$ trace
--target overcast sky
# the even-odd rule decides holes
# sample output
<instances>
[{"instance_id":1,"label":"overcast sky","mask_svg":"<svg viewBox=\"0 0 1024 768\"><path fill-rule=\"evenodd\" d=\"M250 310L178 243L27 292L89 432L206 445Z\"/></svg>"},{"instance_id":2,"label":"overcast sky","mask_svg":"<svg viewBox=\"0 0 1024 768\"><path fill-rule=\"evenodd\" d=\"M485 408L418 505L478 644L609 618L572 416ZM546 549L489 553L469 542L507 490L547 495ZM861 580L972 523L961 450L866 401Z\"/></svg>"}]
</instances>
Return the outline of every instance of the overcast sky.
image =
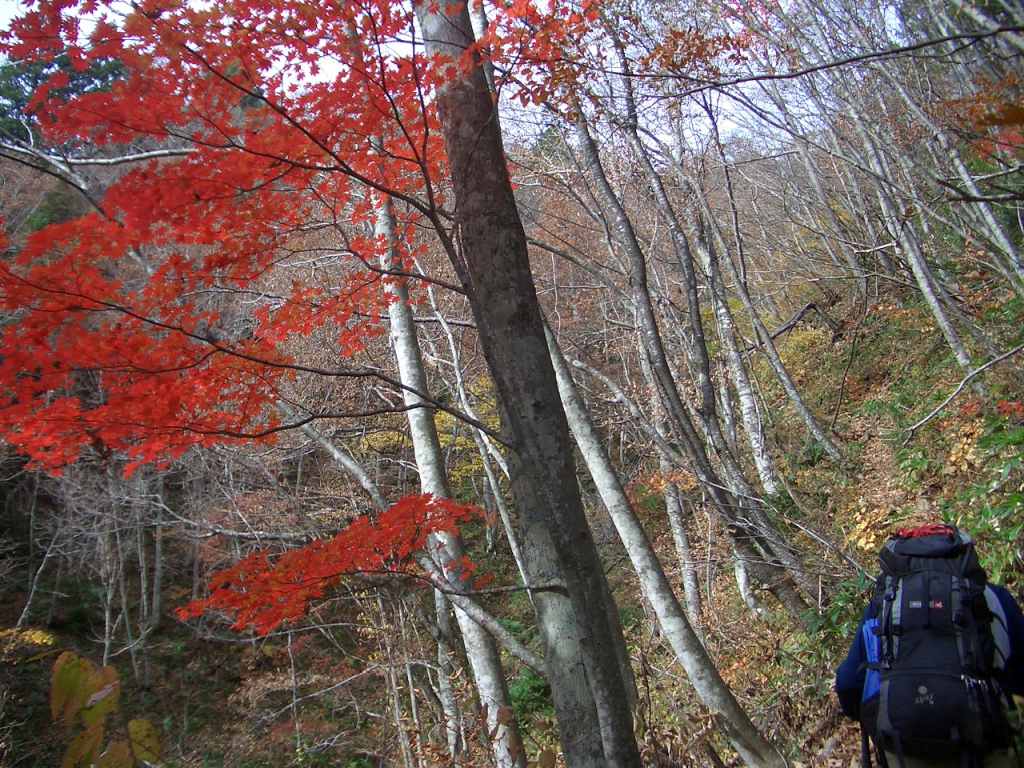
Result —
<instances>
[{"instance_id":1,"label":"overcast sky","mask_svg":"<svg viewBox=\"0 0 1024 768\"><path fill-rule=\"evenodd\" d=\"M10 20L16 15L21 4L19 0L0 0L0 27L6 28Z\"/></svg>"}]
</instances>

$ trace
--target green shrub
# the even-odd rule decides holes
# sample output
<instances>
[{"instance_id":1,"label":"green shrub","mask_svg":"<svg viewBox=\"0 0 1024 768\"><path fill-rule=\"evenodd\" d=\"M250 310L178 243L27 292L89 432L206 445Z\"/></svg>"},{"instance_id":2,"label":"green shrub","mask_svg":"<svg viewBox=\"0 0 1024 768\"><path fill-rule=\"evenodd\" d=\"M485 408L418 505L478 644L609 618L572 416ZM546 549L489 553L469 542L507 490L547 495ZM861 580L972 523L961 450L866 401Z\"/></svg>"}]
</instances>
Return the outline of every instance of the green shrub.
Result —
<instances>
[{"instance_id":1,"label":"green shrub","mask_svg":"<svg viewBox=\"0 0 1024 768\"><path fill-rule=\"evenodd\" d=\"M1024 581L1024 549L1021 542L1024 530L1024 402L1003 401L997 408L997 414L986 420L983 433L976 445L977 465L984 468L980 478L951 501L945 510L947 518L961 526L979 540L979 555L993 582L1008 584Z\"/></svg>"},{"instance_id":2,"label":"green shrub","mask_svg":"<svg viewBox=\"0 0 1024 768\"><path fill-rule=\"evenodd\" d=\"M550 684L530 669L526 668L509 686L509 692L512 704L519 719L523 722L528 715L549 716L553 715L554 710Z\"/></svg>"}]
</instances>

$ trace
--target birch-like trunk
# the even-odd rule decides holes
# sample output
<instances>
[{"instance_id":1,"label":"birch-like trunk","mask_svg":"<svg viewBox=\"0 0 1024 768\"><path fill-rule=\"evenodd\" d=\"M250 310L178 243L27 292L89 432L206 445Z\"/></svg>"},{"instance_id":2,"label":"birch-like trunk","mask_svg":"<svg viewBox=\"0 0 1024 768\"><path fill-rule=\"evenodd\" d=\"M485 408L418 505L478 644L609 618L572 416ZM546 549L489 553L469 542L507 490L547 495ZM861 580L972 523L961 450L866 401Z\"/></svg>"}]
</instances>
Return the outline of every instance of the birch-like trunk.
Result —
<instances>
[{"instance_id":1,"label":"birch-like trunk","mask_svg":"<svg viewBox=\"0 0 1024 768\"><path fill-rule=\"evenodd\" d=\"M890 85L919 125L925 128L937 146L937 152L942 161L948 165L965 190L976 202L969 204L968 208L978 220L979 229L997 251L1007 269L1007 274L1019 294L1024 286L1024 264L1018 251L995 216L989 204L985 201L974 177L956 146L951 143L947 134L928 115L902 82L885 66L877 71ZM854 25L851 30L860 40L864 41L863 31Z\"/></svg>"},{"instance_id":2,"label":"birch-like trunk","mask_svg":"<svg viewBox=\"0 0 1024 768\"><path fill-rule=\"evenodd\" d=\"M804 582L804 566L768 519L722 435L716 411L716 397L710 373L710 365L700 313L699 295L694 263L688 240L678 226L670 227L684 277L690 321L690 350L696 361L701 402L696 408L716 453L723 480L712 463L676 383L664 346L648 288L646 259L630 219L614 191L603 167L598 149L583 115L578 110L574 117L574 125L585 169L594 180L597 198L605 208L617 244L625 253L631 290L632 307L651 376L652 389L657 392L676 437L685 448L693 472L706 489L722 519L728 521L740 546L744 540L764 553L767 570L781 569L784 575L766 579L765 583L774 583L788 609L798 618L804 609L798 608L803 601L793 589L793 581ZM658 199L667 198L658 176L648 173Z\"/></svg>"},{"instance_id":3,"label":"birch-like trunk","mask_svg":"<svg viewBox=\"0 0 1024 768\"><path fill-rule=\"evenodd\" d=\"M514 528L509 509L500 489L498 470L508 479L509 475L507 463L502 455L495 449L490 436L478 429L472 428L472 435L480 456L487 482L504 529L511 553L524 584L529 583L524 557L518 535ZM460 346L456 341L452 328L435 302L433 289L429 285L427 289L437 322L448 342L453 371L454 385L462 410L470 417L480 421L470 402L461 368ZM528 592L532 603L533 597L532 592Z\"/></svg>"},{"instance_id":4,"label":"birch-like trunk","mask_svg":"<svg viewBox=\"0 0 1024 768\"><path fill-rule=\"evenodd\" d=\"M686 525L686 516L684 510L684 503L678 487L673 483L668 483L665 489L664 494L667 515L679 565L681 582L683 586L687 615L691 625L699 638L703 639L701 624L703 609L699 578Z\"/></svg>"},{"instance_id":5,"label":"birch-like trunk","mask_svg":"<svg viewBox=\"0 0 1024 768\"><path fill-rule=\"evenodd\" d=\"M898 209L884 184L876 182L875 191L888 229L894 240L900 244L901 250L916 280L918 287L938 326L961 368L967 373L973 372L973 364L960 336L950 319L936 291L933 276L917 239L910 228L900 221ZM854 124L868 160L878 179L886 179L887 175L882 158L859 115L854 113ZM976 379L972 386L982 400L987 396L986 389Z\"/></svg>"},{"instance_id":6,"label":"birch-like trunk","mask_svg":"<svg viewBox=\"0 0 1024 768\"><path fill-rule=\"evenodd\" d=\"M165 563L164 552L164 518L162 506L158 504L155 508L155 526L153 531L154 547L154 557L151 593L150 616L147 631L152 632L159 628L162 622L163 602L162 603L164 568Z\"/></svg>"},{"instance_id":7,"label":"birch-like trunk","mask_svg":"<svg viewBox=\"0 0 1024 768\"><path fill-rule=\"evenodd\" d=\"M719 674L674 593L663 568L627 496L604 448L603 443L571 376L570 370L559 350L553 334L548 329L548 345L558 382L559 393L572 430L588 469L637 574L644 595L651 604L665 634L699 696L710 711L720 713L727 736L748 765L760 768L781 768L787 764L780 752L767 742L736 700Z\"/></svg>"},{"instance_id":8,"label":"birch-like trunk","mask_svg":"<svg viewBox=\"0 0 1024 768\"><path fill-rule=\"evenodd\" d=\"M389 312L391 338L403 391L413 448L422 492L446 499L452 498L433 410L423 396L428 390L416 329L409 302L409 293L404 283L396 279L387 285L386 290L390 295ZM525 767L526 759L498 650L493 638L457 606L455 612L486 720L487 733L491 735L493 755L498 768ZM441 561L439 574L446 576L453 589L460 589L459 566L465 555L461 536L439 532L431 537L433 556ZM395 269L396 233L390 198L378 197L376 235L383 247L381 265L385 273Z\"/></svg>"},{"instance_id":9,"label":"birch-like trunk","mask_svg":"<svg viewBox=\"0 0 1024 768\"><path fill-rule=\"evenodd\" d=\"M756 398L739 348L735 323L729 308L717 256L713 246L709 243L706 248L697 248L710 279L712 307L718 329L718 338L721 344L728 372L739 402L740 417L744 428L762 487L767 494L776 496L779 492L774 465L770 455Z\"/></svg>"}]
</instances>

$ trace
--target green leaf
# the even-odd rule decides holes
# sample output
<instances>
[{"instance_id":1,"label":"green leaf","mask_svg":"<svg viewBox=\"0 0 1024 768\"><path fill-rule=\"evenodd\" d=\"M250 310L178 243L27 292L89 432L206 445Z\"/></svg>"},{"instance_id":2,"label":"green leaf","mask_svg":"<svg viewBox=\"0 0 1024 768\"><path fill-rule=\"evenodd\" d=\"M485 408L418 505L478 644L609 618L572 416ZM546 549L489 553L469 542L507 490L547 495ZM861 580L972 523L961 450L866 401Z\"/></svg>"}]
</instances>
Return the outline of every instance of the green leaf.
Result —
<instances>
[{"instance_id":1,"label":"green leaf","mask_svg":"<svg viewBox=\"0 0 1024 768\"><path fill-rule=\"evenodd\" d=\"M160 752L160 739L156 728L148 719L133 719L127 725L132 754L137 762L147 761L145 762L155 763L159 760Z\"/></svg>"}]
</instances>

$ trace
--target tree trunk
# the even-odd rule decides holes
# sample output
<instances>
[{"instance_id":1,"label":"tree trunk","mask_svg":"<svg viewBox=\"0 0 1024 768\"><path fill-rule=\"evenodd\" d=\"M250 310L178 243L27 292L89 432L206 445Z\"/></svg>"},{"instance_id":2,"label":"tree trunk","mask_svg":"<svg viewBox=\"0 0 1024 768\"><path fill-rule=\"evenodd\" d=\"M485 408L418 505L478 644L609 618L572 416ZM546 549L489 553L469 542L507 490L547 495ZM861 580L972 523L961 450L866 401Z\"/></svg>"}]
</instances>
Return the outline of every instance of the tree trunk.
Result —
<instances>
[{"instance_id":1,"label":"tree trunk","mask_svg":"<svg viewBox=\"0 0 1024 768\"><path fill-rule=\"evenodd\" d=\"M469 66L449 67L447 81L438 88L436 101L451 172L457 227L457 240L447 242L448 252L467 292L511 440L514 497L525 551L534 566L550 567L564 586L579 637L578 649L583 665L572 684L562 678L553 650L560 645L567 613L547 614L548 599L536 600L567 766L641 766L626 686L616 656L618 620L608 609L610 602L602 565L588 527L572 461L571 443L548 353L528 257L526 240L508 176L495 107L479 60ZM467 6L415 5L428 53L456 63L474 39ZM582 698L583 687L588 687L593 699ZM447 234L440 220L436 221L439 234Z\"/></svg>"},{"instance_id":2,"label":"tree trunk","mask_svg":"<svg viewBox=\"0 0 1024 768\"><path fill-rule=\"evenodd\" d=\"M694 562L692 549L685 522L684 504L678 487L673 483L668 483L664 493L667 515L679 565L688 619L695 632L703 641L703 635L700 624L703 612L702 599L698 574Z\"/></svg>"},{"instance_id":3,"label":"tree trunk","mask_svg":"<svg viewBox=\"0 0 1024 768\"><path fill-rule=\"evenodd\" d=\"M677 600L662 566L612 466L596 428L571 377L570 370L549 330L548 342L563 404L573 432L595 484L637 574L644 594L653 607L665 634L700 698L709 709L723 715L723 727L733 745L749 765L766 768L781 768L787 764L781 754L766 741L735 699L715 667Z\"/></svg>"},{"instance_id":4,"label":"tree trunk","mask_svg":"<svg viewBox=\"0 0 1024 768\"><path fill-rule=\"evenodd\" d=\"M396 281L385 288L392 296L389 306L391 337L401 382L406 388L403 392L421 491L447 500L452 497L434 417L434 411L420 394L427 394L427 383L406 285ZM497 767L526 767L526 756L513 711L497 646L487 631L457 607L455 612L483 710L486 714L486 729L492 740L491 746ZM451 534L434 534L431 538L435 558L441 558L439 573L457 590L461 582L459 566L465 554L461 537ZM376 236L383 241L382 268L387 272L395 269L395 224L390 199L381 196L377 202Z\"/></svg>"}]
</instances>

